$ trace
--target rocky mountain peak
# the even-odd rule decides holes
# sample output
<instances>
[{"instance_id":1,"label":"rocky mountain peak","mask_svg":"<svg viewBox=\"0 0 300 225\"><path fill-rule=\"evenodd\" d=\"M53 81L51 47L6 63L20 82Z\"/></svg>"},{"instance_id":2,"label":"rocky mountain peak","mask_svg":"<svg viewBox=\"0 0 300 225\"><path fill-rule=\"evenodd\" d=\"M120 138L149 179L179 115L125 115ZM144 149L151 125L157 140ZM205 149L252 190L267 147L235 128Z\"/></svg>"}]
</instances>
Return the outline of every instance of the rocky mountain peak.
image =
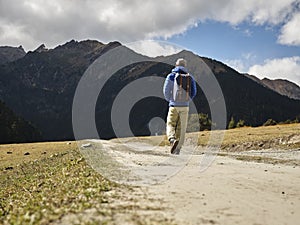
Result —
<instances>
[{"instance_id":1,"label":"rocky mountain peak","mask_svg":"<svg viewBox=\"0 0 300 225\"><path fill-rule=\"evenodd\" d=\"M35 50L34 51L34 52L38 52L39 53L48 51L48 49L44 46L46 45L42 44Z\"/></svg>"},{"instance_id":2,"label":"rocky mountain peak","mask_svg":"<svg viewBox=\"0 0 300 225\"><path fill-rule=\"evenodd\" d=\"M0 66L1 64L5 64L11 62L12 62L25 56L26 54L26 53L21 45L19 47L1 46L0 49Z\"/></svg>"},{"instance_id":3,"label":"rocky mountain peak","mask_svg":"<svg viewBox=\"0 0 300 225\"><path fill-rule=\"evenodd\" d=\"M262 83L269 88L281 94L289 97L290 98L296 99L300 99L300 87L294 83L287 80L279 79L271 80L267 78L265 78L261 80Z\"/></svg>"},{"instance_id":4,"label":"rocky mountain peak","mask_svg":"<svg viewBox=\"0 0 300 225\"><path fill-rule=\"evenodd\" d=\"M55 49L64 50L76 50L93 51L104 46L104 44L98 41L94 40L90 40L78 41L72 40L70 41L65 43L65 44L57 46Z\"/></svg>"},{"instance_id":5,"label":"rocky mountain peak","mask_svg":"<svg viewBox=\"0 0 300 225\"><path fill-rule=\"evenodd\" d=\"M21 45L17 48L19 49L24 52L25 52L25 51L22 45Z\"/></svg>"},{"instance_id":6,"label":"rocky mountain peak","mask_svg":"<svg viewBox=\"0 0 300 225\"><path fill-rule=\"evenodd\" d=\"M272 90L284 96L286 96L293 99L300 100L300 87L296 84L290 81L281 79L277 79L273 80L266 78L260 79L253 75L247 74L242 74L245 76L258 83L263 86Z\"/></svg>"}]
</instances>

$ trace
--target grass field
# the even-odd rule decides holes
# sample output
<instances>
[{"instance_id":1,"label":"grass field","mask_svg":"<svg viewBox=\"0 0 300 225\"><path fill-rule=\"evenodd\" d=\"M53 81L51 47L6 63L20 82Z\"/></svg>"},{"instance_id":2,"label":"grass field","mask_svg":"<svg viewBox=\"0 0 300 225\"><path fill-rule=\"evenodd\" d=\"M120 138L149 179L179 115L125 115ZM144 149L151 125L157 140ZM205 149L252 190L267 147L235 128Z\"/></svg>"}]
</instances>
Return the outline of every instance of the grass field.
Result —
<instances>
[{"instance_id":1,"label":"grass field","mask_svg":"<svg viewBox=\"0 0 300 225\"><path fill-rule=\"evenodd\" d=\"M120 224L120 219L125 222L127 221L131 224L172 224L172 222L162 217L158 217L150 215L141 217L136 211L151 211L155 212L163 209L159 206L150 204L152 200L147 199L147 196L137 188L116 184L104 178L90 167L82 156L75 142L50 142L46 143L14 144L0 145L1 162L0 167L0 224L57 224L75 224ZM145 201L145 205L140 203Z\"/></svg>"},{"instance_id":2,"label":"grass field","mask_svg":"<svg viewBox=\"0 0 300 225\"><path fill-rule=\"evenodd\" d=\"M279 125L274 126L256 127L245 127L227 130L225 131L223 140L221 146L222 150L235 151L242 151L252 149L259 150L257 149L276 148L300 148L300 141L299 143L300 136L300 123L295 124ZM198 144L203 146L207 144L208 140L211 135L211 131L202 131L204 132L197 133L198 137ZM216 132L223 132L221 131L213 131Z\"/></svg>"},{"instance_id":3,"label":"grass field","mask_svg":"<svg viewBox=\"0 0 300 225\"><path fill-rule=\"evenodd\" d=\"M1 164L2 169L0 177L1 182L0 185L0 224L45 224L58 219L63 215L71 212L75 213L80 212L85 209L96 203L98 204L106 201L103 197L103 193L114 187L110 182L104 179L89 167L85 163L78 151L71 147L67 150L62 147L63 143L49 143L52 147L48 149L49 157L42 155L40 160L37 160L39 153L47 148L45 144L35 144L13 145L13 154L19 152L23 153L23 149L29 147L31 150L31 155L23 158L25 162L21 162L21 154L16 157L16 162L10 159L10 167L5 161L5 165L4 169ZM54 149L52 153L50 149Z\"/></svg>"},{"instance_id":4,"label":"grass field","mask_svg":"<svg viewBox=\"0 0 300 225\"><path fill-rule=\"evenodd\" d=\"M76 142L48 142L46 143L12 144L0 145L0 224L48 224L60 219L64 216L71 213L76 214L80 213L93 207L101 217L102 224L113 224L114 214L122 212L125 216L130 210L139 208L139 202L142 196L137 196L137 199L132 199L130 203L117 206L111 203L123 198L124 193L132 191L131 187L117 185L107 180L97 173L86 163L79 150ZM229 130L225 132L224 140L221 148L225 151L243 151L249 149L259 149L273 147L284 149L291 148L300 148L300 123L296 124L252 128L249 127ZM171 222L162 218L151 218L148 220L133 214L131 217L135 224L172 224ZM199 135L199 145L205 145L211 134L208 130L195 134L187 134L190 135ZM87 222L79 221L79 224L94 224L91 221ZM148 210L160 210L157 208L145 207Z\"/></svg>"}]
</instances>

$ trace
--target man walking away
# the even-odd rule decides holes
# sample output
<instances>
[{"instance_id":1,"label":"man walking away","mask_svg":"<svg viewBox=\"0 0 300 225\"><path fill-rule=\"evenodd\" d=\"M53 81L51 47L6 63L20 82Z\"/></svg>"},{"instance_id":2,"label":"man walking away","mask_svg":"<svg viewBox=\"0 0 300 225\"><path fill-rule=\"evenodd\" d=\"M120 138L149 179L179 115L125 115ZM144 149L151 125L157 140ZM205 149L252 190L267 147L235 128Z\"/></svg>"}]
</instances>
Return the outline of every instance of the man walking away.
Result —
<instances>
[{"instance_id":1,"label":"man walking away","mask_svg":"<svg viewBox=\"0 0 300 225\"><path fill-rule=\"evenodd\" d=\"M186 60L180 57L176 62L175 67L172 71L167 77L164 84L163 91L165 98L169 103L169 109L167 119L166 131L168 139L171 145L171 154L179 154L184 141L188 118L189 106L189 102L195 97L197 92L196 83L192 75L188 73L186 68L187 64Z\"/></svg>"}]
</instances>

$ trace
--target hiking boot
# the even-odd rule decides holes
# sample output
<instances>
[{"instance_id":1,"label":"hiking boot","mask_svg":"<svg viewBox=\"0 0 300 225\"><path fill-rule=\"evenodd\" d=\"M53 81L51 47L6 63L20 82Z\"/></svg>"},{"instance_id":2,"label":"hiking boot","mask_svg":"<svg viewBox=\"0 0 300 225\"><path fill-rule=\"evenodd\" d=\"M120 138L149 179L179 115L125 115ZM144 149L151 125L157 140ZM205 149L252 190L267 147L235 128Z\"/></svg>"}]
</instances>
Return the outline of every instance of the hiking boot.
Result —
<instances>
[{"instance_id":1,"label":"hiking boot","mask_svg":"<svg viewBox=\"0 0 300 225\"><path fill-rule=\"evenodd\" d=\"M180 148L176 148L178 149L175 149L174 153L171 154L178 155L180 154Z\"/></svg>"},{"instance_id":2,"label":"hiking boot","mask_svg":"<svg viewBox=\"0 0 300 225\"><path fill-rule=\"evenodd\" d=\"M176 151L175 151L179 142L178 140L173 140L175 141L171 141L172 146L171 149L171 154L175 154Z\"/></svg>"}]
</instances>

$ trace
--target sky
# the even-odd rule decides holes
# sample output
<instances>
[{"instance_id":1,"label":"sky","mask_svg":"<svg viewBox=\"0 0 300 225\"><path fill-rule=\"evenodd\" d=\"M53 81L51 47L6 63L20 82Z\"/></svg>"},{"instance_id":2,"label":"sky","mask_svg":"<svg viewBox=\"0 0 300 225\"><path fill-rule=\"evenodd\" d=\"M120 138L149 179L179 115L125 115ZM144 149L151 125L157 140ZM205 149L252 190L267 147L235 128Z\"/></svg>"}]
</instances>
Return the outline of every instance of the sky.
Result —
<instances>
[{"instance_id":1,"label":"sky","mask_svg":"<svg viewBox=\"0 0 300 225\"><path fill-rule=\"evenodd\" d=\"M260 78L279 79L286 79L300 85L300 0L188 0L109 0L0 0L0 46L17 46L22 45L26 51L33 50L44 43L49 49L73 39L78 40L95 39L105 43L112 41L118 41L138 51L151 56L172 54L182 48L188 49L199 55L219 60L242 73L249 73Z\"/></svg>"}]
</instances>

